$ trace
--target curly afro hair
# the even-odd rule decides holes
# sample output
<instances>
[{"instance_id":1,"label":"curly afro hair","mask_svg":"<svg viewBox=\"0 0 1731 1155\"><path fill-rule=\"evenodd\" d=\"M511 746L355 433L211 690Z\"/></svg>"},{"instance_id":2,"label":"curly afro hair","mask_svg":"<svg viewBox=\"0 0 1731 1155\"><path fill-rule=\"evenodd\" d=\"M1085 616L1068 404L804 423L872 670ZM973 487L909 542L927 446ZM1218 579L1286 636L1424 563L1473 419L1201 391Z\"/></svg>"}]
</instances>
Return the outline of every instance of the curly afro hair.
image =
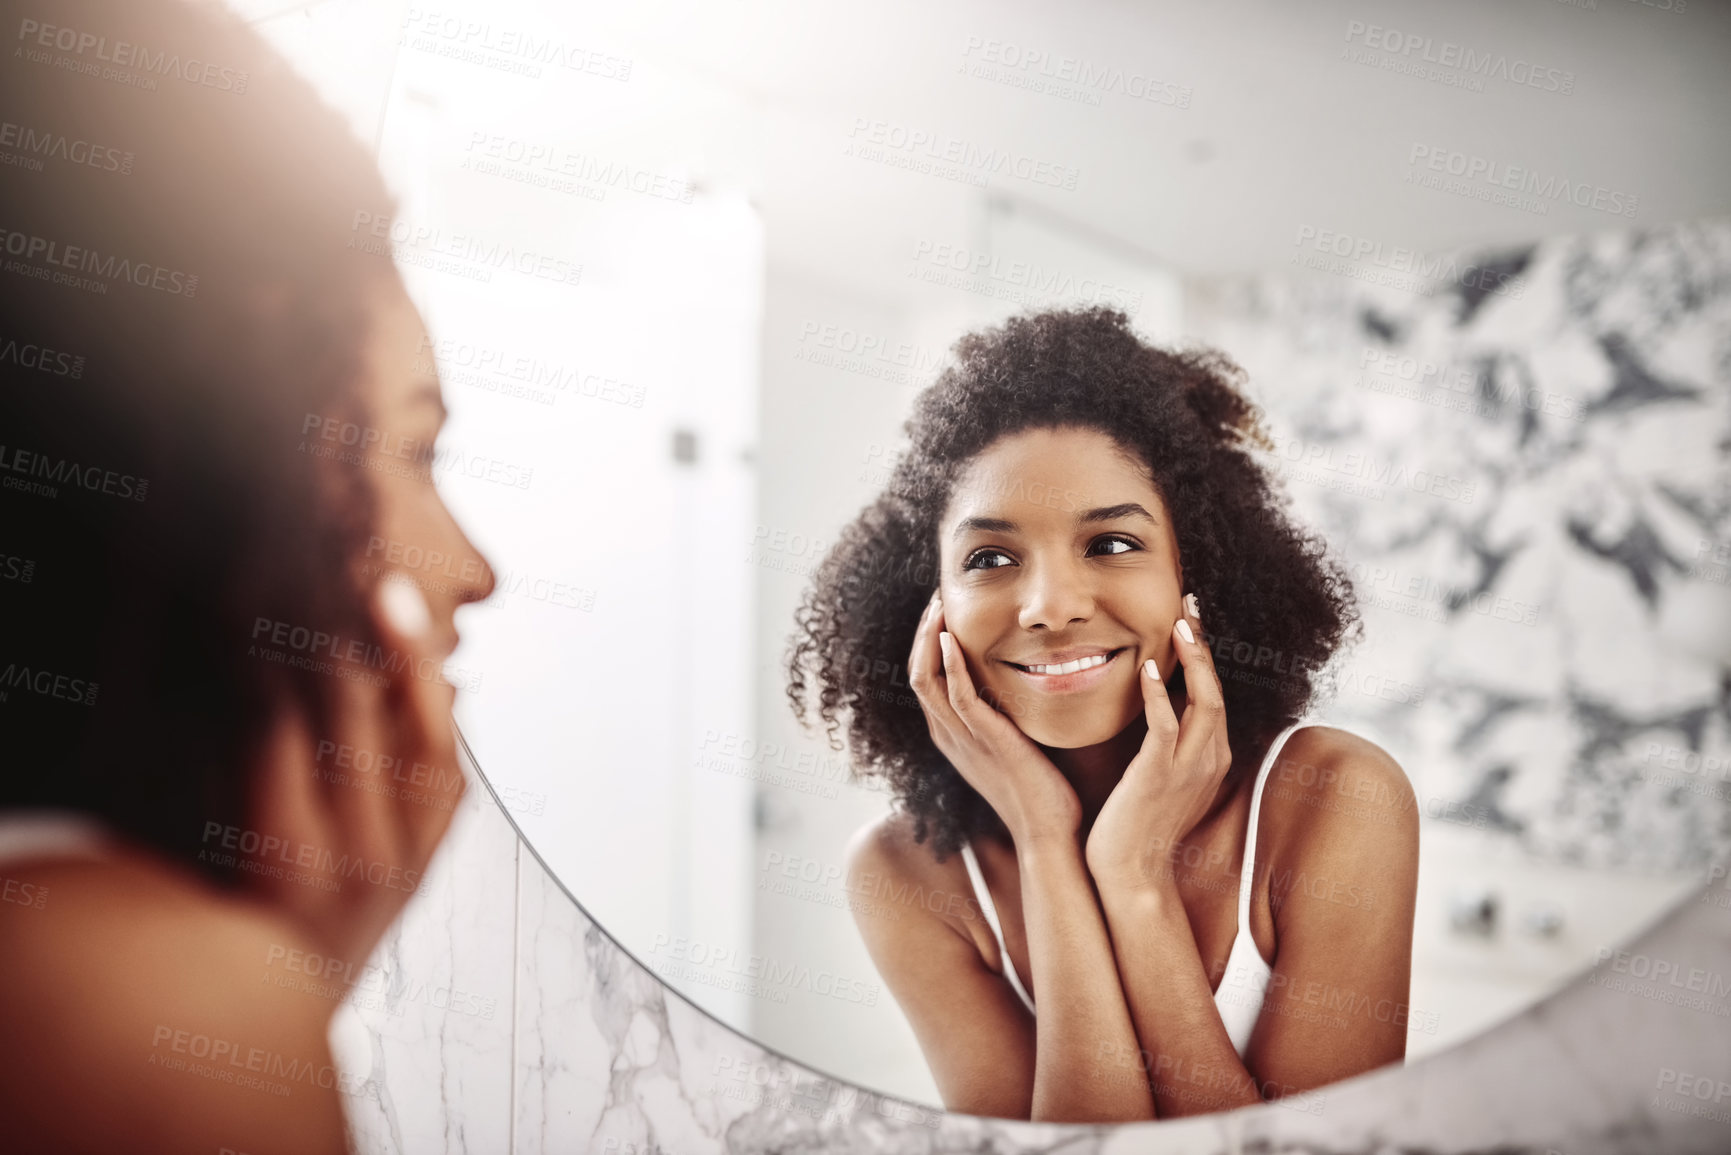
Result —
<instances>
[{"instance_id":1,"label":"curly afro hair","mask_svg":"<svg viewBox=\"0 0 1731 1155\"><path fill-rule=\"evenodd\" d=\"M794 713L809 721L812 705L835 749L844 726L855 775L885 779L900 807L913 814L917 842L935 835L933 851L940 863L974 835L1008 835L999 817L937 750L918 702L906 684L906 665L915 629L939 578L938 524L957 476L973 458L1004 436L1036 428L1083 427L1107 433L1147 467L1172 519L1188 589L1200 598L1225 695L1232 760L1229 781L1254 770L1275 733L1303 715L1317 689L1318 671L1359 623L1350 579L1316 534L1297 527L1249 446L1270 447L1257 410L1238 390L1244 372L1224 355L1210 350L1169 352L1142 342L1121 311L1099 307L1028 314L958 340L952 362L918 399L905 429L912 443L897 459L883 493L845 528L819 568L802 602L786 664Z\"/></svg>"}]
</instances>

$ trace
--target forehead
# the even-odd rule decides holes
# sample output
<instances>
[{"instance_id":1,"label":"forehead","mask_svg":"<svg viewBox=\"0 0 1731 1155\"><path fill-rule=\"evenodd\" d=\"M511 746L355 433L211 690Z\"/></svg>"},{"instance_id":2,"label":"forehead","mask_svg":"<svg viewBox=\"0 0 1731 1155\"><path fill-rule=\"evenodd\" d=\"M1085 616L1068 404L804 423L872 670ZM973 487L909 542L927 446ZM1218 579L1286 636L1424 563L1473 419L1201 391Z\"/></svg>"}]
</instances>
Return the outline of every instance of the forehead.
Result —
<instances>
[{"instance_id":1,"label":"forehead","mask_svg":"<svg viewBox=\"0 0 1731 1155\"><path fill-rule=\"evenodd\" d=\"M399 292L384 294L374 307L369 345L370 371L367 384L373 403L380 408L398 410L411 406L424 406L437 415L443 413L443 405L431 342L421 315L406 295Z\"/></svg>"},{"instance_id":2,"label":"forehead","mask_svg":"<svg viewBox=\"0 0 1731 1155\"><path fill-rule=\"evenodd\" d=\"M958 476L940 525L947 526L964 517L992 514L1016 521L1036 513L1069 515L1081 510L1136 501L1165 522L1165 511L1147 466L1130 450L1102 431L1085 428L1030 429L1000 438L972 459Z\"/></svg>"}]
</instances>

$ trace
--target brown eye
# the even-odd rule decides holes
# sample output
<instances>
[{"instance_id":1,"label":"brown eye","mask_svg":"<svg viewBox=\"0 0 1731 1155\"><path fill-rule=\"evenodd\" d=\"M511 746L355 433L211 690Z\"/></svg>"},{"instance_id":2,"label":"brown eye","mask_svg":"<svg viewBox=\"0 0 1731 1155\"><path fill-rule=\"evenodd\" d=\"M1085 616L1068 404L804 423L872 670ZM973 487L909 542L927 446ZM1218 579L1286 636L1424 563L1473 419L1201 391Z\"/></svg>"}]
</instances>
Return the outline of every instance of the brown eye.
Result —
<instances>
[{"instance_id":1,"label":"brown eye","mask_svg":"<svg viewBox=\"0 0 1731 1155\"><path fill-rule=\"evenodd\" d=\"M1136 551L1142 548L1139 544L1128 538L1118 536L1102 537L1090 545L1090 555L1097 553L1108 555L1114 555Z\"/></svg>"},{"instance_id":2,"label":"brown eye","mask_svg":"<svg viewBox=\"0 0 1731 1155\"><path fill-rule=\"evenodd\" d=\"M1014 564L1013 560L1003 551L995 549L983 549L974 552L963 562L962 569L967 570L997 568Z\"/></svg>"}]
</instances>

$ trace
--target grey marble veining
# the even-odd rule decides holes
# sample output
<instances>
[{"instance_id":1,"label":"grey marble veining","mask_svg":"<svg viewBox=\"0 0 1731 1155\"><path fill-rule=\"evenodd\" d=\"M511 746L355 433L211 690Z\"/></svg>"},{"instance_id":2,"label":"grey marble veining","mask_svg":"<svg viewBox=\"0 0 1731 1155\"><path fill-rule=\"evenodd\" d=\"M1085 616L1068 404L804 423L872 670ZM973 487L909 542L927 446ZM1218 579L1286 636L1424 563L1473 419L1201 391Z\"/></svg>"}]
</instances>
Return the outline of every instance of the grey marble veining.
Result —
<instances>
[{"instance_id":1,"label":"grey marble veining","mask_svg":"<svg viewBox=\"0 0 1731 1155\"><path fill-rule=\"evenodd\" d=\"M1351 260L1193 286L1187 328L1241 362L1277 442L1268 457L1297 507L1349 564L1366 615L1366 647L1343 664L1334 715L1392 739L1433 817L1500 834L1540 860L1642 872L1697 870L1731 848L1731 284L1731 223L1716 222L1560 238L1505 252L1429 258L1430 280Z\"/></svg>"},{"instance_id":2,"label":"grey marble veining","mask_svg":"<svg viewBox=\"0 0 1731 1155\"><path fill-rule=\"evenodd\" d=\"M513 942L518 925L513 882L520 844L518 834L487 789L477 783L463 796L448 837L427 874L426 887L375 952L368 973L340 1011L331 1034L338 1064L364 1092L344 1099L359 1149L371 1152L481 1152L510 1150L510 1106L513 1094L516 969Z\"/></svg>"}]
</instances>

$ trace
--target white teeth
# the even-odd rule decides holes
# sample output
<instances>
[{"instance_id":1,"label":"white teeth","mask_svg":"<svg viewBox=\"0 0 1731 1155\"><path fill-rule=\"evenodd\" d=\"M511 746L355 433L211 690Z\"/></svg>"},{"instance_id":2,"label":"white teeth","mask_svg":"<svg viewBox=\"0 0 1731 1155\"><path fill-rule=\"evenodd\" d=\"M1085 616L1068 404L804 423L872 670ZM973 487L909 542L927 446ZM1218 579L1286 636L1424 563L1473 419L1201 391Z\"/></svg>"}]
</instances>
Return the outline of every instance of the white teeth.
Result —
<instances>
[{"instance_id":1,"label":"white teeth","mask_svg":"<svg viewBox=\"0 0 1731 1155\"><path fill-rule=\"evenodd\" d=\"M1101 654L1057 665L1031 665L1026 668L1031 672L1044 675L1058 675L1071 673L1101 665L1109 660L1110 654Z\"/></svg>"}]
</instances>

